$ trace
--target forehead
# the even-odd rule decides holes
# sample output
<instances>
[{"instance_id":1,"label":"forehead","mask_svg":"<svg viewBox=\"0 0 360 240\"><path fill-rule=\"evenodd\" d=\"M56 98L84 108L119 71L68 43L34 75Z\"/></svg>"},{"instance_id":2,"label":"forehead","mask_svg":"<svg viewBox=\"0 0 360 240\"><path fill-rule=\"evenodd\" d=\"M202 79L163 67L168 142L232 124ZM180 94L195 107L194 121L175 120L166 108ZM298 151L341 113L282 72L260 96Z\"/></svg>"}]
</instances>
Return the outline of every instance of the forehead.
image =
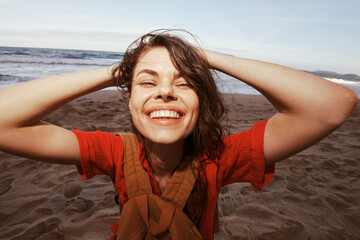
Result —
<instances>
[{"instance_id":1,"label":"forehead","mask_svg":"<svg viewBox=\"0 0 360 240\"><path fill-rule=\"evenodd\" d=\"M143 53L139 58L139 59L135 67L134 72L135 74L143 69L148 68L152 69L156 71L167 70L176 70L171 60L169 53L165 47L155 47L157 48L152 48Z\"/></svg>"}]
</instances>

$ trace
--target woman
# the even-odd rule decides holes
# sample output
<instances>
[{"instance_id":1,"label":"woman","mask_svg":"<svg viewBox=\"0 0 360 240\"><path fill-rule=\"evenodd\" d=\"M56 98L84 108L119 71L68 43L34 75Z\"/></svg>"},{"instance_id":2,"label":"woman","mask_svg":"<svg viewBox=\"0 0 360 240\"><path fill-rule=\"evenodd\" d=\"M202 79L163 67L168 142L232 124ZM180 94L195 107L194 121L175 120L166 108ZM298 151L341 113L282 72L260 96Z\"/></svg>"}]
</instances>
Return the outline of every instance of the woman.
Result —
<instances>
[{"instance_id":1,"label":"woman","mask_svg":"<svg viewBox=\"0 0 360 240\"><path fill-rule=\"evenodd\" d=\"M129 104L134 130L141 144L139 154L140 161L149 174L151 185L155 194L161 195L178 165L185 159L196 159L199 167L199 175L185 211L194 223L204 239L213 239L213 220L217 197L221 187L236 181L248 181L260 190L271 181L274 170L274 164L312 145L329 134L344 123L356 106L358 100L354 92L347 88L303 72L274 64L229 56L193 47L185 41L166 32L158 32L145 35L134 43L128 50L120 66L35 80L0 90L0 112L3 113L0 118L0 150L25 157L48 162L77 165L83 178L89 178L97 174L108 174L115 180L120 202L122 205L128 200L122 162L124 150L121 139L111 134L99 132L88 133L77 130L71 131L40 121L47 115L66 103L83 95L114 85L122 87L128 92ZM251 130L233 135L223 136L223 131L219 122L223 111L223 104L209 69L215 69L230 75L256 88L273 104L279 112L270 119L256 123Z\"/></svg>"}]
</instances>

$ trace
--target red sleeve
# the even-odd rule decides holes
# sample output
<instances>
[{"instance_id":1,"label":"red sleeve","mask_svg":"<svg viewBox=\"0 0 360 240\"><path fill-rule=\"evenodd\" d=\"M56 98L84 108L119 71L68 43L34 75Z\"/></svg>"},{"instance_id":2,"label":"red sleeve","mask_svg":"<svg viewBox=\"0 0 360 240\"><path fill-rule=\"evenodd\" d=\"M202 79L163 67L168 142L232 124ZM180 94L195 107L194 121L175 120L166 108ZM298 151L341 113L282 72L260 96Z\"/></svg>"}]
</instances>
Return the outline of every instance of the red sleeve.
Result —
<instances>
[{"instance_id":1,"label":"red sleeve","mask_svg":"<svg viewBox=\"0 0 360 240\"><path fill-rule=\"evenodd\" d=\"M249 182L256 188L261 190L269 183L270 183L274 175L275 166L273 165L266 167L265 164L263 143L265 128L267 120L265 120L255 124L251 130L241 132L233 135L227 136L223 138L224 144L224 150L219 161L219 176L223 186L236 182Z\"/></svg>"},{"instance_id":2,"label":"red sleeve","mask_svg":"<svg viewBox=\"0 0 360 240\"><path fill-rule=\"evenodd\" d=\"M113 178L115 176L116 166L120 163L115 163L117 159L122 159L123 153L123 145L120 137L116 136L112 134L98 131L94 132L85 132L78 130L73 130L78 140L80 149L80 155L81 165L78 165L77 167L80 174L84 179L88 179L96 175L108 175Z\"/></svg>"}]
</instances>

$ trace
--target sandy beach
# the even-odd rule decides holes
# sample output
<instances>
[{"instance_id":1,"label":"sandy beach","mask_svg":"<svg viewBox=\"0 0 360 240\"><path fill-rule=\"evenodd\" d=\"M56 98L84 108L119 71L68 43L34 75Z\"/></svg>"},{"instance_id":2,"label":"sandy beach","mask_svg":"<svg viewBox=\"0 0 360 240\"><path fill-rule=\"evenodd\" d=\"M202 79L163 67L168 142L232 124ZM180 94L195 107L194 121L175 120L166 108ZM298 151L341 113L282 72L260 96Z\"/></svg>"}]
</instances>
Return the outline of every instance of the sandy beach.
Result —
<instances>
[{"instance_id":1,"label":"sandy beach","mask_svg":"<svg viewBox=\"0 0 360 240\"><path fill-rule=\"evenodd\" d=\"M218 200L221 232L216 235L216 240L240 239L360 239L360 107L358 106L351 118L341 127L313 147L277 164L274 180L262 191L257 190L247 183L236 183L223 188ZM118 220L118 208L113 199L115 194L109 177L97 176L88 181L82 180L74 166L56 165L30 160L0 152L0 239L37 239L41 240L50 239L86 239L91 240L106 239L111 236L110 226ZM118 91L100 91L75 100L48 116L45 121L70 129L79 129L87 131L130 132L129 116L126 102ZM232 133L248 129L256 122L271 117L276 111L263 96L253 95L227 94L226 99L229 110L224 123Z\"/></svg>"}]
</instances>

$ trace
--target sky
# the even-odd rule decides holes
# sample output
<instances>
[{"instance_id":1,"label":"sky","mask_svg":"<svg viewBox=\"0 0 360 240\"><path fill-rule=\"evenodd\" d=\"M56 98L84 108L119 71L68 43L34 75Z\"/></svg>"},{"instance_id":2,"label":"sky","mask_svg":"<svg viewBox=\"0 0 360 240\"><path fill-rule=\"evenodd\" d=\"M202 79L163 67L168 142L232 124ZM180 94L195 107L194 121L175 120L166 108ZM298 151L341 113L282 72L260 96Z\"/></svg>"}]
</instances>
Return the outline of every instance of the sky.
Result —
<instances>
[{"instance_id":1,"label":"sky","mask_svg":"<svg viewBox=\"0 0 360 240\"><path fill-rule=\"evenodd\" d=\"M167 1L153 0L141 1L103 0L99 1L87 0L0 0L0 46L8 46L119 51L123 52L130 43L141 35L158 28L180 28L188 30L196 36L201 46L210 49L241 57L250 58L272 62L304 70L320 70L333 71L344 74L349 73L360 75L360 0L304 0L300 1L288 0L189 0Z\"/></svg>"}]
</instances>

